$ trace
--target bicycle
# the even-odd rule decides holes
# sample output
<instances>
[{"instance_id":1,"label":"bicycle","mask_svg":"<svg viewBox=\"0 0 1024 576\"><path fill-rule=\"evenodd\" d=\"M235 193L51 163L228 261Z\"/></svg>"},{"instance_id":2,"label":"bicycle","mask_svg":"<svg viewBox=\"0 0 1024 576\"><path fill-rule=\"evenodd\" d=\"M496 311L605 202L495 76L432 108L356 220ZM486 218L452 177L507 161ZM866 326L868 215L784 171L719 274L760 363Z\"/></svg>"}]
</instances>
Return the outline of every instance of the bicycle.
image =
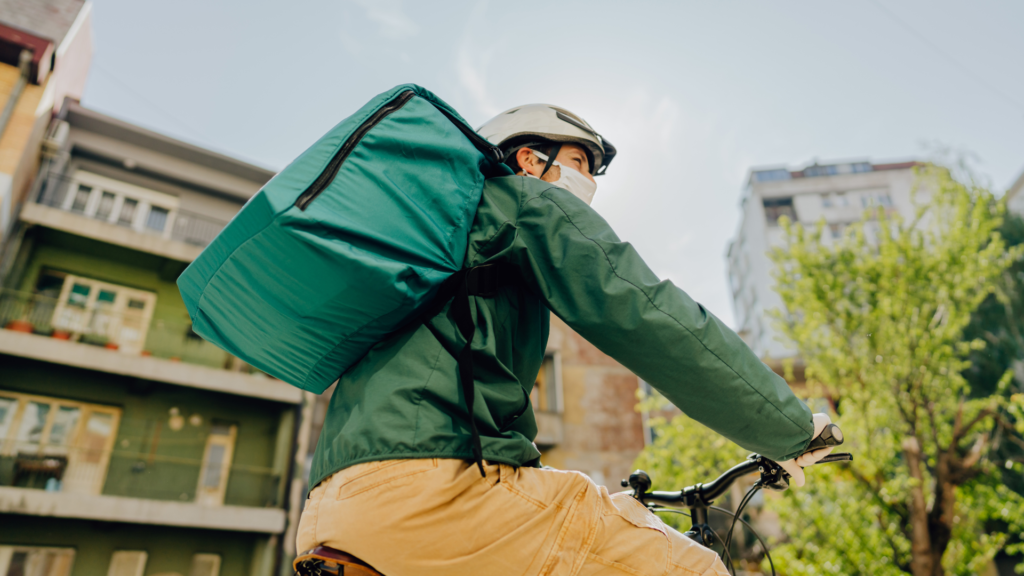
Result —
<instances>
[{"instance_id":1,"label":"bicycle","mask_svg":"<svg viewBox=\"0 0 1024 576\"><path fill-rule=\"evenodd\" d=\"M633 496L653 512L672 512L690 516L691 528L683 534L705 547L711 548L717 539L722 545L721 556L731 574L735 574L729 550L736 521L742 522L758 540L771 566L772 576L776 574L768 547L753 527L741 516L744 509L758 490L785 491L789 486L789 475L775 462L758 454L751 454L745 461L734 466L709 483L699 483L676 492L657 491L648 492L653 483L650 477L643 469L633 472L627 480L622 480L622 486L633 488ZM739 479L757 471L761 475L740 501L735 512L713 505L714 501L727 491ZM830 424L808 447L805 452L841 445L843 441L842 431L834 424ZM733 518L725 538L720 538L708 523L708 510L713 510ZM854 460L850 453L838 453L829 455L814 464L820 464ZM680 506L688 508L690 514L674 509Z\"/></svg>"},{"instance_id":2,"label":"bicycle","mask_svg":"<svg viewBox=\"0 0 1024 576\"><path fill-rule=\"evenodd\" d=\"M732 536L737 520L747 526L759 541L775 576L775 570L767 545L750 524L741 517L743 510L757 491L766 488L773 491L785 491L789 486L789 476L776 462L757 454L751 454L746 461L734 466L714 480L706 484L700 483L675 491L648 491L653 484L649 475L643 470L634 471L628 479L622 480L622 486L632 488L634 497L653 512L676 512L691 517L691 528L683 534L709 549L719 540L723 546L722 557L731 574L735 574L729 551ZM293 563L297 576L384 576L370 565L347 553L327 547L321 546L300 554ZM756 471L760 477L742 499L734 512L711 504L727 491L735 481ZM808 447L806 452L843 444L842 431L834 424L830 424ZM725 539L720 539L708 523L709 509L734 517ZM853 460L853 455L846 453L828 455L816 464ZM689 515L674 508L680 506L689 508Z\"/></svg>"}]
</instances>

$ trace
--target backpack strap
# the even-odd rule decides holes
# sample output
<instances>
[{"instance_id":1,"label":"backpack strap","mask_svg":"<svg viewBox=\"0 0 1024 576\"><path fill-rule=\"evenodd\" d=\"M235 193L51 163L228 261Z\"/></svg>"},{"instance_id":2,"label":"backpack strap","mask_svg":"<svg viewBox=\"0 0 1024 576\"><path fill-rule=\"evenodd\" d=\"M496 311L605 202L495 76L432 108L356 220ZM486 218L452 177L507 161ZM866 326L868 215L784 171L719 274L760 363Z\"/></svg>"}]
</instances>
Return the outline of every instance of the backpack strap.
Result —
<instances>
[{"instance_id":1,"label":"backpack strap","mask_svg":"<svg viewBox=\"0 0 1024 576\"><path fill-rule=\"evenodd\" d=\"M458 350L446 349L458 363L463 398L467 407L467 414L472 436L472 450L474 459L482 476L486 477L483 466L482 444L474 416L475 381L472 351L471 347L476 328L472 315L469 296L489 298L496 296L499 289L504 286L514 285L518 283L518 270L512 266L492 263L463 269L453 274L442 283L436 296L424 314L420 316L420 321L426 325L440 342L445 342L428 321L439 313L448 302L452 300L451 316L459 332L465 341L464 346Z\"/></svg>"}]
</instances>

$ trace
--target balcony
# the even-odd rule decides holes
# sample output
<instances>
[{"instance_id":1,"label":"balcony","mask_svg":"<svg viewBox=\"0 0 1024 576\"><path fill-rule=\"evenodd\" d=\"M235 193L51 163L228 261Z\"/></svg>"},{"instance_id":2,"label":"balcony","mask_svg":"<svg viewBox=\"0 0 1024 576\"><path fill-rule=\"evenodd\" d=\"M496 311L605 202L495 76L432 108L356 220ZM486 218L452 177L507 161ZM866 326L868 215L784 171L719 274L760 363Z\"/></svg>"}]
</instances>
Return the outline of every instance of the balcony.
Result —
<instances>
[{"instance_id":1,"label":"balcony","mask_svg":"<svg viewBox=\"0 0 1024 576\"><path fill-rule=\"evenodd\" d=\"M118 182L112 179L88 173L79 172L73 177L53 174L42 181L36 203L25 204L19 217L27 222L184 262L192 262L226 225L226 221L179 209L176 197Z\"/></svg>"},{"instance_id":2,"label":"balcony","mask_svg":"<svg viewBox=\"0 0 1024 576\"><path fill-rule=\"evenodd\" d=\"M282 514L269 511L282 505L284 468L249 464L234 457L238 426L206 420L194 413L187 421L184 414L172 410L169 418L132 416L119 407L10 391L0 390L0 513L11 513L266 532L280 532ZM164 426L171 435L159 433Z\"/></svg>"},{"instance_id":3,"label":"balcony","mask_svg":"<svg viewBox=\"0 0 1024 576\"><path fill-rule=\"evenodd\" d=\"M251 532L274 534L282 532L285 524L285 513L282 509L233 506L211 507L190 503L104 495L85 497L76 494L0 486L0 514L16 514L142 524Z\"/></svg>"},{"instance_id":4,"label":"balcony","mask_svg":"<svg viewBox=\"0 0 1024 576\"><path fill-rule=\"evenodd\" d=\"M150 318L153 308L132 308L132 301L118 313L99 300L87 304L77 304L73 298L63 300L32 293L0 290L0 341L0 353L158 381L297 404L301 397L301 391L266 375L203 339L193 332L190 322Z\"/></svg>"}]
</instances>

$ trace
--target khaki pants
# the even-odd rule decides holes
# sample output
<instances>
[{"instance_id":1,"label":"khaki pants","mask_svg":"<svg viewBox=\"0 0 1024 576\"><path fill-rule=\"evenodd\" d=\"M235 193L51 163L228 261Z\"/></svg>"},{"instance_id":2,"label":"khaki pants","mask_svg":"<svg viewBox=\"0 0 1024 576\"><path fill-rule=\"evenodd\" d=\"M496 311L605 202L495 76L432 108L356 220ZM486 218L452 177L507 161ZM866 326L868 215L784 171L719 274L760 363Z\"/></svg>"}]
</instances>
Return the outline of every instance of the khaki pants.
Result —
<instances>
[{"instance_id":1,"label":"khaki pants","mask_svg":"<svg viewBox=\"0 0 1024 576\"><path fill-rule=\"evenodd\" d=\"M486 478L482 478L474 463L453 459L414 459L370 462L346 468L325 480L310 493L300 520L296 548L301 551L323 544L357 556L388 576L564 575L569 576L728 575L718 556L669 527L626 493L610 495L605 488L596 486L587 476L574 472L514 467L503 464L485 464Z\"/></svg>"}]
</instances>

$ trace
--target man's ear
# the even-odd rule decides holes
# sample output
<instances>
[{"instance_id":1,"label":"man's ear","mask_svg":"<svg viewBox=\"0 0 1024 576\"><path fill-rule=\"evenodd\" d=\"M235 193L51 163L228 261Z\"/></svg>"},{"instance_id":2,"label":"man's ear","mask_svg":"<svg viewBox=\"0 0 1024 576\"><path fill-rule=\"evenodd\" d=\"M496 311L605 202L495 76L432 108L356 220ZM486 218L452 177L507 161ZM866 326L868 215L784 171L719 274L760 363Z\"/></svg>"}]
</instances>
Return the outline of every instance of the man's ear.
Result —
<instances>
[{"instance_id":1,"label":"man's ear","mask_svg":"<svg viewBox=\"0 0 1024 576\"><path fill-rule=\"evenodd\" d=\"M525 170L526 167L531 167L536 163L536 158L529 148L520 148L516 153L516 161L521 170Z\"/></svg>"}]
</instances>

